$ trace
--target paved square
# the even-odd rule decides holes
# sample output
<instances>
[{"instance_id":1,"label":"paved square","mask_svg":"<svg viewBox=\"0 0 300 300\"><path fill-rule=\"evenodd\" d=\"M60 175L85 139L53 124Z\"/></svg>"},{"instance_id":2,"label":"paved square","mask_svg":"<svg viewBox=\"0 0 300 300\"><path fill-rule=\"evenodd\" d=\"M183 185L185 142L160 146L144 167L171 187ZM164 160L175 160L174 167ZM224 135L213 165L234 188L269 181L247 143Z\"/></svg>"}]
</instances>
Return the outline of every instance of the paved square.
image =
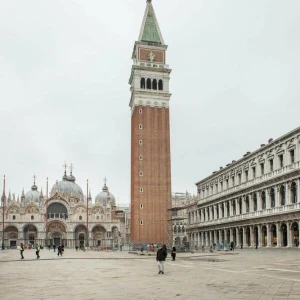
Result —
<instances>
[{"instance_id":1,"label":"paved square","mask_svg":"<svg viewBox=\"0 0 300 300\"><path fill-rule=\"evenodd\" d=\"M57 253L44 249L41 253L41 259L35 259L35 250L28 250L24 252L25 260L20 260L19 251L15 250L0 251L0 264L1 268L0 285L0 299L11 300L20 299L24 300L45 299L151 299L258 299L300 299L300 251L296 249L245 249L236 251L232 253L220 251L212 253L206 252L178 254L175 262L171 261L169 254L166 264L165 275L158 275L158 270L154 256L131 254L127 252L100 252L88 250L84 252L66 248L63 258L57 257Z\"/></svg>"}]
</instances>

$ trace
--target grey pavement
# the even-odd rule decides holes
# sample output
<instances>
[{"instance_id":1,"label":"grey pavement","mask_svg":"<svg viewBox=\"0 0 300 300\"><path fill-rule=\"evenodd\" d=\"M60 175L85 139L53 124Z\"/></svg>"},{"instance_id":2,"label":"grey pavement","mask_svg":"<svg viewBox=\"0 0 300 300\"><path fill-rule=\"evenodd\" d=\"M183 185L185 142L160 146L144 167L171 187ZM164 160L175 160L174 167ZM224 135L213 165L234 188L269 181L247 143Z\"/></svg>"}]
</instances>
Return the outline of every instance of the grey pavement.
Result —
<instances>
[{"instance_id":1,"label":"grey pavement","mask_svg":"<svg viewBox=\"0 0 300 300\"><path fill-rule=\"evenodd\" d=\"M89 250L85 252L66 249L63 257L57 257L57 253L45 249L41 250L40 259L35 259L35 250L24 250L25 260L20 260L19 250L8 250L0 251L0 299L8 300L47 299L70 299L74 300L113 299L233 299L269 300L274 299L300 299L300 249L245 249L232 252L217 251L213 253L206 252L196 253L178 253L175 261L171 261L169 254L166 264L165 274L159 276L154 254L150 256L117 251L113 252L101 252Z\"/></svg>"}]
</instances>

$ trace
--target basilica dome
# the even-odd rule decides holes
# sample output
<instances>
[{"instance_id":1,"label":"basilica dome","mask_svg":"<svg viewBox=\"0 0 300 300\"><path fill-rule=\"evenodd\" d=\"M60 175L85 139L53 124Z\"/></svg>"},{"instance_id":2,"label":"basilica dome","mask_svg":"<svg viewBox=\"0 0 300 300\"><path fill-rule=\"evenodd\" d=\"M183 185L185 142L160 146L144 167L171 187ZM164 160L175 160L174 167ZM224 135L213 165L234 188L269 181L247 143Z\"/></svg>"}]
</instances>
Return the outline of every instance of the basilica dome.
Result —
<instances>
[{"instance_id":1,"label":"basilica dome","mask_svg":"<svg viewBox=\"0 0 300 300\"><path fill-rule=\"evenodd\" d=\"M37 186L34 184L31 188L31 190L25 194L25 201L28 202L34 202L38 203L40 199L39 196L40 196L38 190Z\"/></svg>"},{"instance_id":2,"label":"basilica dome","mask_svg":"<svg viewBox=\"0 0 300 300\"><path fill-rule=\"evenodd\" d=\"M62 181L57 181L55 185L53 186L51 190L50 195L52 198L57 192L62 198L66 199L73 198L79 200L79 201L84 199L83 193L81 187L75 183L75 178L71 173L68 177L65 173L62 179Z\"/></svg>"},{"instance_id":3,"label":"basilica dome","mask_svg":"<svg viewBox=\"0 0 300 300\"><path fill-rule=\"evenodd\" d=\"M113 195L110 193L108 188L105 183L102 189L102 193L101 191L97 196L96 195L95 202L100 204L101 205L105 205L110 204L112 206L116 206L116 201L114 195Z\"/></svg>"}]
</instances>

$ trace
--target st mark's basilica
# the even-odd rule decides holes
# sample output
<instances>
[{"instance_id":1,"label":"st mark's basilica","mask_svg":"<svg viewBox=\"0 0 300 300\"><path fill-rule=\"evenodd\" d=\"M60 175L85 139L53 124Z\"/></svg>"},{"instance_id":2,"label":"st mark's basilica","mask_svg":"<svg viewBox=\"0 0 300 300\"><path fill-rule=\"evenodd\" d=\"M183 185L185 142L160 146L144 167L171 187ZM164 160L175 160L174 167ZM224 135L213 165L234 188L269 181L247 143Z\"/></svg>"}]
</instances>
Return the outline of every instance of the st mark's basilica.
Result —
<instances>
[{"instance_id":1,"label":"st mark's basilica","mask_svg":"<svg viewBox=\"0 0 300 300\"><path fill-rule=\"evenodd\" d=\"M13 248L19 246L21 242L28 246L38 244L43 246L64 245L68 247L74 247L82 245L103 250L109 249L118 248L126 241L126 236L125 229L129 213L126 208L118 209L116 204L116 200L113 194L111 194L104 178L104 186L93 201L90 192L87 198L82 189L76 182L76 179L71 170L68 176L66 170L61 179L53 184L48 197L36 186L35 177L31 189L25 194L23 190L20 198L9 192L8 196L2 195L2 205L4 199L4 206L1 207L1 220L5 220L4 229L4 240L2 237L2 242L5 248Z\"/></svg>"}]
</instances>

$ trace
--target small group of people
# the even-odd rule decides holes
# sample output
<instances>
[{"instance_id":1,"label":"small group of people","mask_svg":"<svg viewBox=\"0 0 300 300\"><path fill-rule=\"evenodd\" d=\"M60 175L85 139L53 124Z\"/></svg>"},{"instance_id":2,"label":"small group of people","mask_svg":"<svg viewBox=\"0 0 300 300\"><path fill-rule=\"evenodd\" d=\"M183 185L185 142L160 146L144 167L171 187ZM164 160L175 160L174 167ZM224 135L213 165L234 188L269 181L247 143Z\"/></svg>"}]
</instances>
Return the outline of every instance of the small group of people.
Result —
<instances>
[{"instance_id":1,"label":"small group of people","mask_svg":"<svg viewBox=\"0 0 300 300\"><path fill-rule=\"evenodd\" d=\"M37 243L35 248L36 252L36 259L39 259L40 257L40 252L41 246L38 244ZM20 251L21 259L24 259L24 254L23 256L24 250L24 245L22 242L20 245Z\"/></svg>"}]
</instances>

